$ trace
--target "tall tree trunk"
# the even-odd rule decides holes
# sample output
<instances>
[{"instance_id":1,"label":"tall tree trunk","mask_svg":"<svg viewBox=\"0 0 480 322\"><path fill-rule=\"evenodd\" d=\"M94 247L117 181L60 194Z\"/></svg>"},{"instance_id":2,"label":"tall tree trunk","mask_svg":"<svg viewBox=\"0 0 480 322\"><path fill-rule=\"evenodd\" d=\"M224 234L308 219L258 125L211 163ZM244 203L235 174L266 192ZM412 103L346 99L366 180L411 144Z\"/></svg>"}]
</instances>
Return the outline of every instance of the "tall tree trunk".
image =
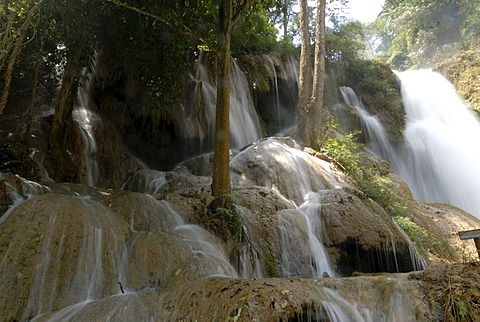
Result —
<instances>
[{"instance_id":1,"label":"tall tree trunk","mask_svg":"<svg viewBox=\"0 0 480 322\"><path fill-rule=\"evenodd\" d=\"M39 77L40 68L42 64L42 59L43 57L39 54L37 57L35 64L34 73L34 79L33 84L30 101L28 112L28 118L27 125L24 138L23 137L24 142L28 144L30 137L31 128L33 120L33 118L35 107L35 101L37 94L38 83Z\"/></svg>"},{"instance_id":2,"label":"tall tree trunk","mask_svg":"<svg viewBox=\"0 0 480 322\"><path fill-rule=\"evenodd\" d=\"M315 41L315 55L312 93L310 100L308 111L308 128L312 130L309 133L309 137L307 140L311 147L318 148L318 141L320 140L322 133L322 122L321 118L323 107L324 85L325 63L326 50L325 47L325 14L326 0L317 0L316 20Z\"/></svg>"},{"instance_id":3,"label":"tall tree trunk","mask_svg":"<svg viewBox=\"0 0 480 322\"><path fill-rule=\"evenodd\" d=\"M283 27L283 38L286 42L288 38L288 27L289 13L288 15L289 0L283 0L282 5L282 9L283 21L282 19Z\"/></svg>"},{"instance_id":4,"label":"tall tree trunk","mask_svg":"<svg viewBox=\"0 0 480 322\"><path fill-rule=\"evenodd\" d=\"M11 82L15 64L17 59L21 52L27 31L30 26L32 17L35 9L39 6L38 2L37 4L32 4L27 11L27 15L18 32L17 37L13 46L13 49L8 62L4 75L4 87L0 101L0 116L5 108L7 103L10 90Z\"/></svg>"},{"instance_id":5,"label":"tall tree trunk","mask_svg":"<svg viewBox=\"0 0 480 322\"><path fill-rule=\"evenodd\" d=\"M57 100L55 108L54 116L50 130L49 137L49 146L58 146L62 147L65 146L66 135L68 128L72 122L73 103L76 97L81 71L81 66L79 63L79 59L81 54L81 50L76 50L68 57L64 69L64 73L60 90Z\"/></svg>"},{"instance_id":6,"label":"tall tree trunk","mask_svg":"<svg viewBox=\"0 0 480 322\"><path fill-rule=\"evenodd\" d=\"M215 205L219 207L224 207L230 200L231 189L230 174L230 128L229 124L230 98L230 79L231 57L231 34L233 26L235 22L246 8L251 4L252 0L243 0L240 2L233 0L219 0L219 16L217 58L217 86L216 113L213 170L212 195L215 197Z\"/></svg>"},{"instance_id":7,"label":"tall tree trunk","mask_svg":"<svg viewBox=\"0 0 480 322\"><path fill-rule=\"evenodd\" d=\"M228 201L231 190L229 163L230 137L229 130L230 92L230 74L231 52L230 46L233 13L233 0L224 0L219 2L219 19L218 42L217 65L218 63L217 82L216 115L215 130L215 142L213 168L213 173L212 194L217 200L218 206L224 206Z\"/></svg>"},{"instance_id":8,"label":"tall tree trunk","mask_svg":"<svg viewBox=\"0 0 480 322\"><path fill-rule=\"evenodd\" d=\"M301 46L299 76L299 112L298 133L300 138L304 140L304 144L309 144L305 141L308 137L308 127L307 120L310 98L312 90L312 63L310 39L309 24L309 16L307 0L300 0L300 20L301 42Z\"/></svg>"}]
</instances>

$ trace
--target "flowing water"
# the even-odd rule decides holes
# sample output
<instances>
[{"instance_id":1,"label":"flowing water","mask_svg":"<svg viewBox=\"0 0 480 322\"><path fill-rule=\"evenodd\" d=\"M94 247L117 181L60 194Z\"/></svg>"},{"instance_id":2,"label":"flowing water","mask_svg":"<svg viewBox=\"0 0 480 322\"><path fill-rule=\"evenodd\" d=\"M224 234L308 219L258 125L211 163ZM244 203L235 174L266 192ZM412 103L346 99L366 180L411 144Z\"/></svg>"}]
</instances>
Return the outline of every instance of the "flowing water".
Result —
<instances>
[{"instance_id":1,"label":"flowing water","mask_svg":"<svg viewBox=\"0 0 480 322\"><path fill-rule=\"evenodd\" d=\"M26 184L21 195L12 186L10 192L13 205L0 219L0 228L15 225L22 228L17 232L9 231L9 241L0 264L0 274L19 277L32 276L30 281L24 277L22 287L8 287L22 293L16 297L25 299L26 305L22 318L29 319L62 321L83 315L88 318L133 316L140 310L148 320L154 320L153 308L160 302L152 290L161 290L210 276L251 279L260 279L266 275L256 246L262 243L254 233L255 226L247 220L246 209L238 208L246 241L240 247L238 265L233 265L218 238L199 226L189 223L186 215L179 212L167 202L154 199L150 194L156 193L170 183L166 173L145 169L124 186L141 193L123 193L115 200L108 190L92 193L95 197L75 191L74 187L63 187L69 195L43 194L40 188ZM322 200L326 190L343 188L346 184L331 169L329 163L302 152L292 139L268 139L259 141L244 149L232 159L232 176L236 185L246 187L259 186L274 190L290 207L278 212L268 220L278 224L270 234L280 236L277 247L281 249L278 260L282 276L320 277L337 275L322 241ZM395 293L388 305L372 304L361 309L355 300L345 298L332 288L320 288L315 300L320 304L315 310L324 312L330 321L386 321L397 320L412 308L405 304L402 292ZM259 139L260 132L245 77L234 61L232 76L232 142L237 148ZM213 125L215 84L200 61L195 77L198 100L205 100L205 109L200 119L192 111L183 128L194 137L208 138L202 142L209 146L210 129L205 129L202 124ZM95 185L99 170L95 160L96 148L94 129L97 116L86 108L89 104L87 96L81 95L75 111L75 119L83 129L86 148L84 159L86 185ZM190 182L194 187L203 187L209 184L209 178L191 175ZM388 154L394 151L386 142L385 147L373 149L378 154ZM372 136L380 131L378 120L371 116ZM22 254L24 236L31 243L25 247L32 253ZM7 286L0 294L4 298L8 298ZM35 197L25 198L29 188ZM169 172L169 178L181 175L175 172ZM32 222L32 225L20 225L24 222Z\"/></svg>"},{"instance_id":2,"label":"flowing water","mask_svg":"<svg viewBox=\"0 0 480 322\"><path fill-rule=\"evenodd\" d=\"M351 94L344 95L347 103L353 106L363 121L371 140L372 149L379 157L389 161L393 169L408 185L417 199L432 202L448 203L460 207L480 219L480 166L480 146L477 141L480 136L480 123L477 117L457 95L453 86L441 75L430 70L414 70L398 73L402 85L401 89L406 115L406 125L403 144L398 148L393 148L389 143L383 126L376 117L369 114L360 102L350 99Z\"/></svg>"},{"instance_id":3,"label":"flowing water","mask_svg":"<svg viewBox=\"0 0 480 322\"><path fill-rule=\"evenodd\" d=\"M95 136L94 127L100 125L102 121L95 111L96 107L88 90L90 85L86 83L86 84L78 89L77 102L74 108L73 117L80 127L81 131L81 135L85 146L82 158L82 172L83 183L90 186L96 186L99 175L99 168L97 160L97 144Z\"/></svg>"},{"instance_id":4,"label":"flowing water","mask_svg":"<svg viewBox=\"0 0 480 322\"><path fill-rule=\"evenodd\" d=\"M201 54L194 65L192 74L190 76L190 81L192 88L192 94L187 98L187 102L182 119L185 120L182 127L183 135L190 143L186 148L186 155L191 156L193 151L199 154L213 150L214 131L216 104L216 83L215 78L209 65L212 64L211 58L206 54ZM233 59L231 70L230 122L230 130L231 144L232 148L240 148L257 140L261 137L261 132L258 118L254 107L247 80L244 73L240 69L237 62Z\"/></svg>"}]
</instances>

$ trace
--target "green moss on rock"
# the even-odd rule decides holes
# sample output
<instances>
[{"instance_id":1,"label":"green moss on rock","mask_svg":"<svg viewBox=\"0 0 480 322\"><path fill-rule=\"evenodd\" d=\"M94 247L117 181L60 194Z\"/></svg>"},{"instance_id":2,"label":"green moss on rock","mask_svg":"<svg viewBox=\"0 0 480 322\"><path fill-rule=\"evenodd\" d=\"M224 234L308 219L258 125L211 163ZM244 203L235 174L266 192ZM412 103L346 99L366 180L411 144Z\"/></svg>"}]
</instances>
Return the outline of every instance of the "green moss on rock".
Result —
<instances>
[{"instance_id":1,"label":"green moss on rock","mask_svg":"<svg viewBox=\"0 0 480 322\"><path fill-rule=\"evenodd\" d=\"M480 84L479 80L480 70L480 53L477 51L464 51L443 62L436 67L436 70L442 74L453 83L458 93L467 103L470 107L472 109L478 113L480 113Z\"/></svg>"},{"instance_id":2,"label":"green moss on rock","mask_svg":"<svg viewBox=\"0 0 480 322\"><path fill-rule=\"evenodd\" d=\"M400 83L395 73L391 70L390 66L381 62L373 60L363 60L357 59L350 62L345 69L343 82L344 86L352 87L363 103L367 106L371 113L378 116L380 120L385 126L390 140L396 142L402 138L405 125L405 115L401 99L401 92Z\"/></svg>"}]
</instances>

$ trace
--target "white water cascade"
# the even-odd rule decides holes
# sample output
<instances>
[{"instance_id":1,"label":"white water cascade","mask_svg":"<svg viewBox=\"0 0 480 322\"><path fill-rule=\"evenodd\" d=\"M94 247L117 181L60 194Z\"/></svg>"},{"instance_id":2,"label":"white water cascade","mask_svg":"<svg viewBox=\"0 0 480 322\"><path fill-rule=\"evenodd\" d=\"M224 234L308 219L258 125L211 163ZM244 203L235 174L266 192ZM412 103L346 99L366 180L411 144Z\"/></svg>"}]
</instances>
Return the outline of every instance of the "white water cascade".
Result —
<instances>
[{"instance_id":1,"label":"white water cascade","mask_svg":"<svg viewBox=\"0 0 480 322\"><path fill-rule=\"evenodd\" d=\"M215 122L216 100L216 81L209 64L212 64L208 55L201 54L195 63L194 70L190 76L193 89L193 93L186 105L183 127L183 136L193 141L191 143L200 153L209 151L213 149L213 138ZM258 118L256 113L246 77L235 60L232 60L231 75L230 116L230 135L232 148L239 148L258 140L261 136L261 132Z\"/></svg>"},{"instance_id":2,"label":"white water cascade","mask_svg":"<svg viewBox=\"0 0 480 322\"><path fill-rule=\"evenodd\" d=\"M372 150L378 156L390 162L393 169L408 185L417 199L432 202L438 202L451 204L461 208L480 218L480 166L480 146L477 141L480 136L480 123L478 119L473 113L457 95L453 86L441 75L430 70L414 70L398 73L402 86L401 90L406 114L406 123L403 145L399 148L394 148L389 144L383 127L374 116L369 115L360 103L355 108L367 128L373 146Z\"/></svg>"},{"instance_id":3,"label":"white water cascade","mask_svg":"<svg viewBox=\"0 0 480 322\"><path fill-rule=\"evenodd\" d=\"M321 219L322 191L331 188L340 188L342 184L339 179L332 173L326 162L302 152L294 141L288 138L267 138L259 141L235 156L231 163L232 167L233 182L241 186L266 186L277 192L287 202L291 204L293 209L285 209L277 212L281 242L281 268L283 276L321 277L325 273L331 276L336 275L332 267L329 256L324 247L321 236L322 232ZM235 174L241 174L238 178ZM255 169L252 173L251 169Z\"/></svg>"},{"instance_id":4,"label":"white water cascade","mask_svg":"<svg viewBox=\"0 0 480 322\"><path fill-rule=\"evenodd\" d=\"M82 167L83 165L82 174L83 182L90 186L96 186L99 175L99 169L97 159L97 145L93 128L102 122L102 120L94 110L96 108L92 98L88 90L89 85L88 82L79 88L77 96L77 103L74 108L73 115L74 120L77 122L81 129L81 133L85 146L82 158Z\"/></svg>"}]
</instances>

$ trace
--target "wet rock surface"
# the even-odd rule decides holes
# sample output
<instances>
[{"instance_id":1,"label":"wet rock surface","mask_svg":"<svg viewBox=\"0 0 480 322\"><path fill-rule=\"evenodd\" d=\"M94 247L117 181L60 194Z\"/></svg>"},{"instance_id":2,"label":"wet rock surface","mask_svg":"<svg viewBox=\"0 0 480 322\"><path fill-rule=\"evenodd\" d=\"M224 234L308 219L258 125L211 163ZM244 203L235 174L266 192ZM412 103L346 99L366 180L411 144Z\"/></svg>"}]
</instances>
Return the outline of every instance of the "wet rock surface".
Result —
<instances>
[{"instance_id":1,"label":"wet rock surface","mask_svg":"<svg viewBox=\"0 0 480 322\"><path fill-rule=\"evenodd\" d=\"M411 243L382 208L333 171L328 164L320 164L310 155L300 155L319 175L322 181L312 181L315 189L296 202L287 199L289 188L286 179L280 189L241 184L233 188L234 212L243 225L241 242L226 242L203 228L206 208L212 200L202 178L182 169L185 185L173 184L183 179L172 176L171 188L152 194L90 187L78 184L39 184L11 174L2 174L0 188L3 201L8 209L0 219L0 283L0 310L7 320L94 320L106 317L120 321L143 320L211 320L264 321L326 319L336 314L347 320L391 320L422 321L443 320L445 302L454 310L457 300L463 301L472 313L478 309L478 263L434 266L423 272L390 275L383 272L413 271ZM478 220L452 207L406 200L413 221L430 232L437 246L429 249L430 263L465 261L463 250L470 246L458 240L457 231L478 228ZM313 235L322 240L337 277L322 278L310 244ZM287 139L278 156L288 159L288 153L302 153ZM250 182L255 180L255 175L244 173ZM247 159L246 164L256 155L252 149ZM449 247L440 247L442 241Z\"/></svg>"}]
</instances>

